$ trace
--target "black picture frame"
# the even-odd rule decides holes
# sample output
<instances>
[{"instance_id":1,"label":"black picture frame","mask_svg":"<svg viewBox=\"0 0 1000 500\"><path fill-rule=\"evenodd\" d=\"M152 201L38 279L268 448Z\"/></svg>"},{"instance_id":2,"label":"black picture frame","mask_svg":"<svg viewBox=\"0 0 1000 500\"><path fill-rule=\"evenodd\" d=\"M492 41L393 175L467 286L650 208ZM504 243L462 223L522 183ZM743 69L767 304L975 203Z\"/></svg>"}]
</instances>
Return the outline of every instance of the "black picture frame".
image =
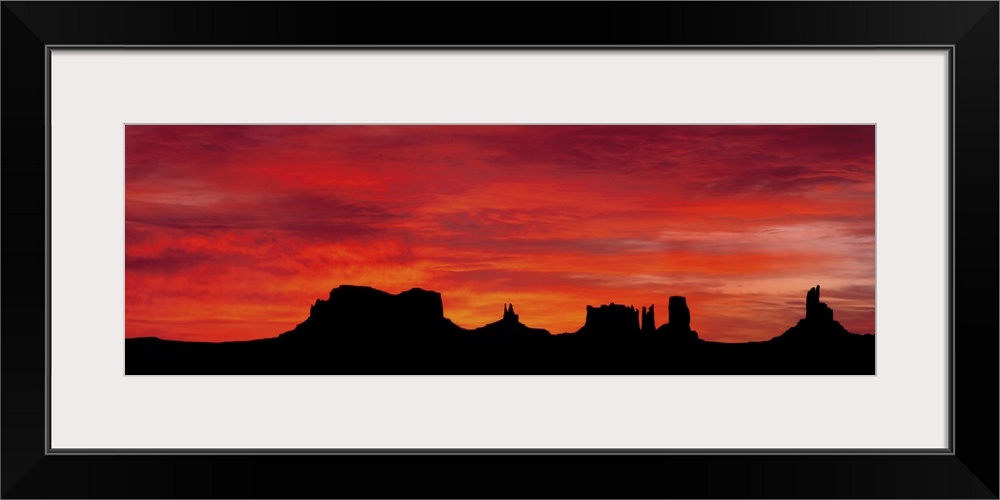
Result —
<instances>
[{"instance_id":1,"label":"black picture frame","mask_svg":"<svg viewBox=\"0 0 1000 500\"><path fill-rule=\"evenodd\" d=\"M2 497L7 498L117 498L491 497L880 498L998 498L998 180L1000 3L996 2L764 2L463 3L183 2L3 2L2 13L2 73L3 259L7 272L3 290L2 355ZM48 454L46 434L47 306L47 47L52 46L403 46L659 47L664 46L911 47L948 46L952 63L952 259L953 447L945 454L691 454L679 455L584 454L254 455L232 454Z\"/></svg>"}]
</instances>

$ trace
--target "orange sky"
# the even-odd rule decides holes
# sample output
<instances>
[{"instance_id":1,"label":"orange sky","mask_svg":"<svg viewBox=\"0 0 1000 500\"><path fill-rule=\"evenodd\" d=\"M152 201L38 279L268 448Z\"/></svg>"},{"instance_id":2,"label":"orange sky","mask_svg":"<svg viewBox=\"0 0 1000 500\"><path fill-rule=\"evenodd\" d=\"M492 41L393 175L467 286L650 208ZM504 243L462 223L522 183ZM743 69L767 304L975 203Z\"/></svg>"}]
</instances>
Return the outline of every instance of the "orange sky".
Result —
<instances>
[{"instance_id":1,"label":"orange sky","mask_svg":"<svg viewBox=\"0 0 1000 500\"><path fill-rule=\"evenodd\" d=\"M725 341L765 340L783 332L804 316L805 291L818 283L837 320L854 333L874 333L875 126L215 126L130 126L126 126L125 205L126 337L157 336L170 339L215 341L274 337L307 318L310 305L340 284L368 285L394 293L415 287L441 292L447 317L470 329L500 319L504 303L513 303L522 322L557 333L577 330L584 322L586 306L615 302L639 306L657 304L657 325L667 322L667 297L685 295L692 314L691 325L703 339Z\"/></svg>"}]
</instances>

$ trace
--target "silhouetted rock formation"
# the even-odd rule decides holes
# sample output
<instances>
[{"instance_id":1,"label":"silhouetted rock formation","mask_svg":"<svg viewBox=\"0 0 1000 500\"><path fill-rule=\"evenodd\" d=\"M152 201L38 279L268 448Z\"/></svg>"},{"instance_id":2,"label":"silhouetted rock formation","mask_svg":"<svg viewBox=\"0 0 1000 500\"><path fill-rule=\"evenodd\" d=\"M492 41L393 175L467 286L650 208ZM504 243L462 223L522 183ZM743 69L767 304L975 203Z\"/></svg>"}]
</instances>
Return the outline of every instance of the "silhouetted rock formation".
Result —
<instances>
[{"instance_id":1,"label":"silhouetted rock formation","mask_svg":"<svg viewBox=\"0 0 1000 500\"><path fill-rule=\"evenodd\" d=\"M649 306L648 311L644 305L642 309L641 320L641 331L644 333L654 333L656 329L655 322L654 305Z\"/></svg>"},{"instance_id":2,"label":"silhouetted rock formation","mask_svg":"<svg viewBox=\"0 0 1000 500\"><path fill-rule=\"evenodd\" d=\"M508 304L504 304L504 311L502 319L509 322L517 323L519 322L518 315L514 313L513 304L510 304L509 309L507 305Z\"/></svg>"},{"instance_id":3,"label":"silhouetted rock formation","mask_svg":"<svg viewBox=\"0 0 1000 500\"><path fill-rule=\"evenodd\" d=\"M807 291L806 306L806 320L818 321L823 322L833 321L833 310L827 304L820 302L820 286L818 285Z\"/></svg>"},{"instance_id":4,"label":"silhouetted rock formation","mask_svg":"<svg viewBox=\"0 0 1000 500\"><path fill-rule=\"evenodd\" d=\"M686 303L686 298L681 296L670 296L668 306L668 322L672 328L679 331L690 330L690 312Z\"/></svg>"},{"instance_id":5,"label":"silhouetted rock formation","mask_svg":"<svg viewBox=\"0 0 1000 500\"><path fill-rule=\"evenodd\" d=\"M802 343L820 344L841 339L860 337L849 332L838 322L833 319L833 310L826 304L819 301L821 288L817 285L808 291L806 297L806 317L802 319L793 327L770 341L779 343L791 341Z\"/></svg>"},{"instance_id":6,"label":"silhouetted rock formation","mask_svg":"<svg viewBox=\"0 0 1000 500\"><path fill-rule=\"evenodd\" d=\"M504 303L504 312L502 318L498 321L473 330L472 335L468 340L475 342L482 339L476 336L487 336L490 342L507 342L524 338L529 337L537 339L551 336L548 331L543 329L531 328L519 322L519 317L514 311L513 304L508 305Z\"/></svg>"},{"instance_id":7,"label":"silhouetted rock formation","mask_svg":"<svg viewBox=\"0 0 1000 500\"><path fill-rule=\"evenodd\" d=\"M278 336L283 339L306 338L317 341L335 341L349 344L383 342L390 338L395 342L408 343L412 340L427 340L443 334L454 334L456 326L444 317L442 297L439 293L416 288L395 295L366 286L343 285L331 290L328 300L318 300L311 306L309 317L294 329Z\"/></svg>"},{"instance_id":8,"label":"silhouetted rock formation","mask_svg":"<svg viewBox=\"0 0 1000 500\"><path fill-rule=\"evenodd\" d=\"M640 331L639 322L639 311L631 306L626 306L613 303L595 308L588 304L585 324L578 332L579 334L592 335L625 335L636 334Z\"/></svg>"},{"instance_id":9,"label":"silhouetted rock formation","mask_svg":"<svg viewBox=\"0 0 1000 500\"><path fill-rule=\"evenodd\" d=\"M691 318L689 309L686 302L686 298L682 296L670 296L668 304L668 323L656 329L668 339L675 342L680 341L686 342L691 341L698 340L697 332L691 330L690 325Z\"/></svg>"}]
</instances>

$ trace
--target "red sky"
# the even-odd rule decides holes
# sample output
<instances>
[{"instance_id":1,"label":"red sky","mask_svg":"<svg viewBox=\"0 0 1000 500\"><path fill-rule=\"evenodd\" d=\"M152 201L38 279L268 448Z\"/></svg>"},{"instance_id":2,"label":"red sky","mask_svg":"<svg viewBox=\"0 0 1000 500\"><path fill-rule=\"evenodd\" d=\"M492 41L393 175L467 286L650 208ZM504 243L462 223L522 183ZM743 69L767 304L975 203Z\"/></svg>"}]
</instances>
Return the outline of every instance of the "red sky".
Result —
<instances>
[{"instance_id":1,"label":"red sky","mask_svg":"<svg viewBox=\"0 0 1000 500\"><path fill-rule=\"evenodd\" d=\"M875 219L875 126L552 126L174 126L128 125L125 130L125 212L126 336L213 341L274 337L307 318L310 305L340 284L369 285L395 294L416 286L442 293L446 317L469 329L500 319L504 303L513 303L522 322L557 333L575 331L584 324L586 304L657 305L657 325L667 322L668 296L686 295L694 328L704 340L728 341L767 340L804 318L805 291L818 283L837 320L855 333L874 333Z\"/></svg>"}]
</instances>

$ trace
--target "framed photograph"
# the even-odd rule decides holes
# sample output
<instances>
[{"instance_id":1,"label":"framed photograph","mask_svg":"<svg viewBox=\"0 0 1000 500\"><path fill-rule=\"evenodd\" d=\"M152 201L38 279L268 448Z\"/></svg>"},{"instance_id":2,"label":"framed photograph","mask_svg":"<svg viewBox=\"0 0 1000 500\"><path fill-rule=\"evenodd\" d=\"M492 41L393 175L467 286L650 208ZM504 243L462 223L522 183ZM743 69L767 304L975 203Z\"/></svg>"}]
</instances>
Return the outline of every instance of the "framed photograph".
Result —
<instances>
[{"instance_id":1,"label":"framed photograph","mask_svg":"<svg viewBox=\"0 0 1000 500\"><path fill-rule=\"evenodd\" d=\"M4 2L4 120L8 271L30 270L5 297L3 352L4 497L361 497L472 496L997 498L997 339L998 31L998 2L798 3L588 3L542 15L526 4L124 3ZM477 485L435 480L444 469ZM335 482L307 471L337 470Z\"/></svg>"},{"instance_id":2,"label":"framed photograph","mask_svg":"<svg viewBox=\"0 0 1000 500\"><path fill-rule=\"evenodd\" d=\"M876 125L667 125L447 124L231 125L125 124L125 375L875 375ZM415 59L442 75L464 61L456 53L410 51L397 60L391 52L367 55L383 67ZM669 58L652 53L630 71L683 66L690 55ZM574 60L585 61L587 71L614 59L578 51L559 70L568 76ZM515 54L478 55L484 75ZM349 60L322 54L307 65L337 68ZM558 54L521 56L516 65L568 59ZM827 288L794 286L795 279L825 282ZM625 305L659 297L667 303L640 305Z\"/></svg>"}]
</instances>

